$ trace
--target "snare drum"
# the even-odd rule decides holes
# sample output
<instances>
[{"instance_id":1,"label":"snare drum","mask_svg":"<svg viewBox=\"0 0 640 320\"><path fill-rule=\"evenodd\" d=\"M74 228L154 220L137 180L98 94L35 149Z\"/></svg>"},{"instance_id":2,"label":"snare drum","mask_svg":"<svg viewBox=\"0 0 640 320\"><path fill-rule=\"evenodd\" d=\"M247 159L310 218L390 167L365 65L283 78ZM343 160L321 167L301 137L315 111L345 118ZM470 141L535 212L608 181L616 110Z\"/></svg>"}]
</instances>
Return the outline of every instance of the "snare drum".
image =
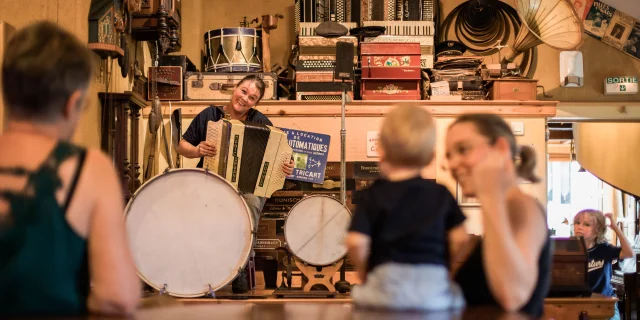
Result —
<instances>
[{"instance_id":1,"label":"snare drum","mask_svg":"<svg viewBox=\"0 0 640 320\"><path fill-rule=\"evenodd\" d=\"M293 206L286 219L284 229L285 240L289 249L297 258L306 263L315 266L327 266L335 263L344 257L346 253L346 246L344 242L351 219L351 214L348 208L343 206L341 202L331 197L323 195L312 195L303 199Z\"/></svg>"},{"instance_id":2,"label":"snare drum","mask_svg":"<svg viewBox=\"0 0 640 320\"><path fill-rule=\"evenodd\" d=\"M206 63L205 64L205 70L209 72L260 72L262 69L261 59L262 55L262 31L254 28L247 28L240 27L236 28L226 28L211 30L207 31L204 35Z\"/></svg>"},{"instance_id":3,"label":"snare drum","mask_svg":"<svg viewBox=\"0 0 640 320\"><path fill-rule=\"evenodd\" d=\"M232 185L218 175L199 169L173 169L153 178L140 187L129 202L125 210L127 232L138 273L142 280L155 289L177 297L198 297L217 290L232 281L248 260L254 240L254 218L244 199Z\"/></svg>"}]
</instances>

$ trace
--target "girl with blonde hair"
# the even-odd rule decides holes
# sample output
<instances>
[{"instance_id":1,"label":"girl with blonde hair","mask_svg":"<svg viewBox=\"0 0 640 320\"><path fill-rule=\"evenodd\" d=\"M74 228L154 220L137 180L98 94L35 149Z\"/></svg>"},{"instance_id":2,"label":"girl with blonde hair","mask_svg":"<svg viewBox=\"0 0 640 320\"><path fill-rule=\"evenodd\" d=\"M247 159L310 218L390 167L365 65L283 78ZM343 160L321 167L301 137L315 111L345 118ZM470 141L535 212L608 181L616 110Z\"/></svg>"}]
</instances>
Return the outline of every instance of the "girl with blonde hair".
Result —
<instances>
[{"instance_id":1,"label":"girl with blonde hair","mask_svg":"<svg viewBox=\"0 0 640 320\"><path fill-rule=\"evenodd\" d=\"M611 284L612 268L613 263L619 259L624 259L633 257L634 253L628 240L617 225L612 213L603 214L600 210L586 209L577 213L574 218L574 235L583 237L588 251L588 281L593 293L602 294L600 295L611 297L615 296L613 288ZM609 218L610 223L608 226L615 232L621 243L621 246L615 246L608 243L605 236L607 224L605 218ZM619 313L616 306L615 315L610 319L619 319Z\"/></svg>"}]
</instances>

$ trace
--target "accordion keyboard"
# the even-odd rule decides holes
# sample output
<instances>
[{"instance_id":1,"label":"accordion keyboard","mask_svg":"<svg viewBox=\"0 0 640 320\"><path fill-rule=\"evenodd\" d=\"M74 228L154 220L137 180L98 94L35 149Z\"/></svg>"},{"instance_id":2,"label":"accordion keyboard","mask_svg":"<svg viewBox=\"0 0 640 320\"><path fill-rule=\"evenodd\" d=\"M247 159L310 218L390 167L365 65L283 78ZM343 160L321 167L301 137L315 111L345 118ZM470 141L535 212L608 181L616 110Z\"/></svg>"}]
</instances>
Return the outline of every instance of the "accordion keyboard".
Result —
<instances>
[{"instance_id":1,"label":"accordion keyboard","mask_svg":"<svg viewBox=\"0 0 640 320\"><path fill-rule=\"evenodd\" d=\"M315 31L315 29L322 23L318 22L300 22L299 25L298 35L303 36L315 36L317 35ZM353 22L339 22L339 24L345 27L350 30L357 27L357 23Z\"/></svg>"},{"instance_id":2,"label":"accordion keyboard","mask_svg":"<svg viewBox=\"0 0 640 320\"><path fill-rule=\"evenodd\" d=\"M362 26L379 26L387 28L383 34L387 35L420 36L434 36L435 27L434 22L430 21L364 21Z\"/></svg>"}]
</instances>

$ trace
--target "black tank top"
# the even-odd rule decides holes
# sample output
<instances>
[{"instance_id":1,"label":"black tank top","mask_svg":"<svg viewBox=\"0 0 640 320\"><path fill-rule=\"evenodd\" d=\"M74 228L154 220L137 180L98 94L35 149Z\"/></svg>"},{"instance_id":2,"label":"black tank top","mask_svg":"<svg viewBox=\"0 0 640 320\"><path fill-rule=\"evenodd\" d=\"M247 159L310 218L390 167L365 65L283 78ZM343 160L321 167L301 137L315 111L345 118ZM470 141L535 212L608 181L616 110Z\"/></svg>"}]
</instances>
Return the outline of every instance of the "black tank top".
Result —
<instances>
[{"instance_id":1,"label":"black tank top","mask_svg":"<svg viewBox=\"0 0 640 320\"><path fill-rule=\"evenodd\" d=\"M468 258L459 269L454 278L461 288L468 305L488 305L500 307L490 291L483 264L483 252L482 239L480 239ZM538 318L543 315L544 307L544 300L548 293L550 286L551 276L550 272L552 260L552 244L549 232L547 236L538 259L538 277L534 291L528 302L518 311Z\"/></svg>"}]
</instances>

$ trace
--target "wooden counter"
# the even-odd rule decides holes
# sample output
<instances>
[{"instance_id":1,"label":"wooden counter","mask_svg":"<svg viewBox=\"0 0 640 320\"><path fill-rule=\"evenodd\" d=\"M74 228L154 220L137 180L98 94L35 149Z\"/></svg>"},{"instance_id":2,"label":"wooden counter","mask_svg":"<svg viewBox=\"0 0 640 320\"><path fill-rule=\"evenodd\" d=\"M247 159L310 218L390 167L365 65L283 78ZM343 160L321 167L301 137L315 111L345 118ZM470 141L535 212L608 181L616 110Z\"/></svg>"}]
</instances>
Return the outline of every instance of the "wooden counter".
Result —
<instances>
[{"instance_id":1,"label":"wooden counter","mask_svg":"<svg viewBox=\"0 0 640 320\"><path fill-rule=\"evenodd\" d=\"M396 106L409 105L419 105L424 107L436 117L456 116L465 113L495 113L507 117L555 117L558 101L492 101L488 100L482 101L437 101L421 100L417 101L391 100L387 101L357 100L347 104L345 114L349 117L357 116L370 117L382 116ZM285 116L324 117L341 115L341 101L303 101L281 100L262 100L256 109L269 117ZM178 101L174 102L162 101L163 116L168 117L170 110L181 108L183 117L191 118L211 105L223 105L227 101ZM143 117L148 117L150 106L143 109Z\"/></svg>"},{"instance_id":2,"label":"wooden counter","mask_svg":"<svg viewBox=\"0 0 640 320\"><path fill-rule=\"evenodd\" d=\"M577 297L573 298L549 298L545 299L545 310L544 319L554 319L558 320L563 319L579 319L581 312L586 312L589 320L608 319L614 315L615 304L619 299L611 297L606 297L595 294L592 297L584 298Z\"/></svg>"}]
</instances>

